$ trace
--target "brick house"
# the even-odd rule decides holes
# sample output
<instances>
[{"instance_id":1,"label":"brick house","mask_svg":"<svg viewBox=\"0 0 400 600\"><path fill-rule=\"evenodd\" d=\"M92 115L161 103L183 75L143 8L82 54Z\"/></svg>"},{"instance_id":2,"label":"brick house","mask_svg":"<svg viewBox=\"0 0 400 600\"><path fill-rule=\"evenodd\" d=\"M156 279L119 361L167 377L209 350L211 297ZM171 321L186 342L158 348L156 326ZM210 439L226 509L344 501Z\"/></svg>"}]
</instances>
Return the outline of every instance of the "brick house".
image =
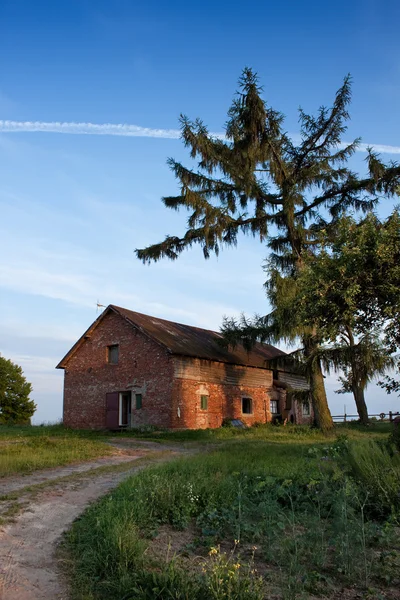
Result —
<instances>
[{"instance_id":1,"label":"brick house","mask_svg":"<svg viewBox=\"0 0 400 600\"><path fill-rule=\"evenodd\" d=\"M268 422L278 415L295 423L312 421L310 405L298 402L287 391L308 389L306 381L297 375L268 368L268 360L285 353L270 345L258 343L250 353L240 346L233 349L225 349L218 344L219 333L156 318L115 306L110 304L70 350L56 367L64 370L64 396L63 419L66 426L76 428L107 428L112 429L150 425L166 428L213 428L221 426L224 419L239 419L248 425Z\"/></svg>"}]
</instances>

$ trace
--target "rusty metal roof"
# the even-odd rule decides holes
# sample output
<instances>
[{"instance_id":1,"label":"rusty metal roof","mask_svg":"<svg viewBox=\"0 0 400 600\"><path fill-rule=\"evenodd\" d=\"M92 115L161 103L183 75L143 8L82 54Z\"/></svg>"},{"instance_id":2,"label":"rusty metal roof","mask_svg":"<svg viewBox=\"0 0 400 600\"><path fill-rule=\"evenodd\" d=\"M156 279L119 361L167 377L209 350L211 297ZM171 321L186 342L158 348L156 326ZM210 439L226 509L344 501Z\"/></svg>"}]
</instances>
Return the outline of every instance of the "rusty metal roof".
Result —
<instances>
[{"instance_id":1,"label":"rusty metal roof","mask_svg":"<svg viewBox=\"0 0 400 600\"><path fill-rule=\"evenodd\" d=\"M254 347L249 353L242 345L238 345L234 348L225 349L217 341L223 337L220 333L213 331L169 321L128 310L111 304L110 309L115 311L154 340L164 346L171 354L182 355L214 361L255 367L268 368L267 361L285 353L271 345L258 343Z\"/></svg>"},{"instance_id":2,"label":"rusty metal roof","mask_svg":"<svg viewBox=\"0 0 400 600\"><path fill-rule=\"evenodd\" d=\"M213 331L173 322L136 312L110 304L93 324L87 330L55 368L65 368L67 362L85 340L101 322L110 311L116 313L156 342L166 348L169 353L219 362L263 368L268 368L268 360L286 354L272 345L258 343L254 346L253 350L249 352L239 345L234 348L225 349L217 341L223 337L220 333Z\"/></svg>"}]
</instances>

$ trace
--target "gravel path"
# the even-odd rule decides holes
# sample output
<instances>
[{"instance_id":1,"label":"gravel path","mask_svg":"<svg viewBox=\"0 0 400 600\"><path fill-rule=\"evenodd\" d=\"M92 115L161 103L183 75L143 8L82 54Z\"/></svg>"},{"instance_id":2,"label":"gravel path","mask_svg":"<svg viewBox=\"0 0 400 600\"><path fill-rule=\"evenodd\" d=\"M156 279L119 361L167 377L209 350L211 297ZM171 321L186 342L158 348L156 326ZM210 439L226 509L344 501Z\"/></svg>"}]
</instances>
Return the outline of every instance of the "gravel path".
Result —
<instances>
[{"instance_id":1,"label":"gravel path","mask_svg":"<svg viewBox=\"0 0 400 600\"><path fill-rule=\"evenodd\" d=\"M57 564L56 548L61 536L88 505L115 487L125 478L148 465L148 463L139 465L132 464L132 468L123 472L92 473L87 477L80 477L75 480L62 481L58 480L40 492L26 510L18 516L15 522L0 529L0 600L68 600L68 594ZM157 444L155 448L146 447L146 453L138 447L137 456L132 448L129 455L106 458L98 465L99 461L92 461L90 467L117 464L126 461L132 461L148 453L150 462L166 460L166 456L152 460L148 450L164 451L171 448ZM45 471L35 475L41 479L35 480L37 484L46 481L73 473L82 473L90 463L68 467L50 470L47 479ZM15 490L32 484L27 482L30 477L20 477L20 487L15 487L18 483L16 478L8 484ZM168 458L176 457L177 447Z\"/></svg>"}]
</instances>

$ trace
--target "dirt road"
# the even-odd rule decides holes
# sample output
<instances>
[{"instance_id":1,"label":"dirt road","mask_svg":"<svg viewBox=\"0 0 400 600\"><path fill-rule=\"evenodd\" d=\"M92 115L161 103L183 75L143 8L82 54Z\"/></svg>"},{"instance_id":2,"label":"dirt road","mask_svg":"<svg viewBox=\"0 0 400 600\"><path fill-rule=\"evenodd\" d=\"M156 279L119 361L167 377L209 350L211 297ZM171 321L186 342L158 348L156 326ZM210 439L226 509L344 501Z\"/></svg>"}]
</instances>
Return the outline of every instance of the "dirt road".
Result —
<instances>
[{"instance_id":1,"label":"dirt road","mask_svg":"<svg viewBox=\"0 0 400 600\"><path fill-rule=\"evenodd\" d=\"M101 466L125 464L126 470L105 472L103 468L97 473L94 469L99 468L98 461L91 462L91 467L87 464L64 468L49 470L47 480L45 471L33 477L38 478L40 483L57 479L44 488L36 491L34 499L28 502L27 508L10 524L0 528L0 600L68 600L68 593L60 571L56 556L56 549L62 535L89 504L108 492L125 478L151 463L172 458L177 455L178 451L158 444L154 447L135 443L135 449L129 449L126 454L122 453L101 460ZM32 484L26 477L21 477L19 483L16 478L8 482L10 491ZM146 455L145 461L134 462ZM77 478L72 477L74 473L80 473ZM67 480L58 479L67 475ZM154 453L155 448L158 454Z\"/></svg>"}]
</instances>

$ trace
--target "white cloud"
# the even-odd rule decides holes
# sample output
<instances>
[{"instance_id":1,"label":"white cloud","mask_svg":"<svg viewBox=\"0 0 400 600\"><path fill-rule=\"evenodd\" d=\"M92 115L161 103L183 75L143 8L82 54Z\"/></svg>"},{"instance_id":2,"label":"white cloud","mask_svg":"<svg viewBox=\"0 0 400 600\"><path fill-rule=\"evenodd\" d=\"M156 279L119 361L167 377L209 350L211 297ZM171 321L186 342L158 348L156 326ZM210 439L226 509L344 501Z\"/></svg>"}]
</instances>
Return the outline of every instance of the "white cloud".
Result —
<instances>
[{"instance_id":1,"label":"white cloud","mask_svg":"<svg viewBox=\"0 0 400 600\"><path fill-rule=\"evenodd\" d=\"M99 124L87 122L80 123L74 122L59 122L25 121L0 120L0 132L5 133L16 133L21 132L28 133L41 132L86 135L101 135L135 137L147 137L161 139L179 139L181 134L179 130L175 129L167 129L151 128L130 124L115 124L107 123ZM366 152L367 148L372 147L376 152L387 154L400 154L400 147L382 144L364 143L359 145L357 152ZM224 133L213 133L214 137L223 138ZM296 133L292 136L295 141L300 138Z\"/></svg>"},{"instance_id":2,"label":"white cloud","mask_svg":"<svg viewBox=\"0 0 400 600\"><path fill-rule=\"evenodd\" d=\"M377 153L390 154L400 154L400 147L396 146L385 145L379 144L371 144L361 143L358 148L358 151L362 152L366 152L369 147L372 147Z\"/></svg>"},{"instance_id":3,"label":"white cloud","mask_svg":"<svg viewBox=\"0 0 400 600\"><path fill-rule=\"evenodd\" d=\"M100 124L86 123L64 122L50 122L28 121L23 122L6 120L0 120L0 132L10 133L21 132L37 132L60 133L91 135L106 135L136 137L146 137L176 139L180 138L180 131L172 129L161 129L149 128L128 124Z\"/></svg>"}]
</instances>

